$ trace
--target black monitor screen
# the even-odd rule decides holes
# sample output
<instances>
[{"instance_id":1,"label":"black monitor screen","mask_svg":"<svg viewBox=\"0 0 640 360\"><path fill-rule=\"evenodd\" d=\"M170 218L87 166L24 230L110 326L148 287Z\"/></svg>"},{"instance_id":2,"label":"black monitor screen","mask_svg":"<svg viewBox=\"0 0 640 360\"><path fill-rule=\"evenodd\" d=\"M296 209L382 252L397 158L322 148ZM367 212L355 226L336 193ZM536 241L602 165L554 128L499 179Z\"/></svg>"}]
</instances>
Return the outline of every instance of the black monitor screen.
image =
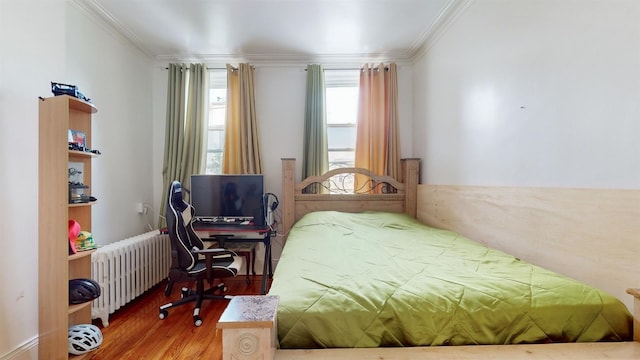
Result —
<instances>
[{"instance_id":1,"label":"black monitor screen","mask_svg":"<svg viewBox=\"0 0 640 360\"><path fill-rule=\"evenodd\" d=\"M191 181L190 198L197 217L239 218L248 220L259 226L264 225L263 194L264 194L263 175L253 174L249 175L191 175Z\"/></svg>"}]
</instances>

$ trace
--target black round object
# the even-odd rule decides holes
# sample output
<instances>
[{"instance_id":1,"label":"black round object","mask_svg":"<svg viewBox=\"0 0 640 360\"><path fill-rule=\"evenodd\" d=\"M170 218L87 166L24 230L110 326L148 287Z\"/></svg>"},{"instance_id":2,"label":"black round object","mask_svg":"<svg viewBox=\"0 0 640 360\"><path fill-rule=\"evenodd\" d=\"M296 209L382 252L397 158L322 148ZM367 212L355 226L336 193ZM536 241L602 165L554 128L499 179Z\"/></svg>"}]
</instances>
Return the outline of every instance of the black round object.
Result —
<instances>
[{"instance_id":1,"label":"black round object","mask_svg":"<svg viewBox=\"0 0 640 360\"><path fill-rule=\"evenodd\" d=\"M99 284L95 281L91 279L81 278L77 279L73 279L69 280L69 304L78 304L94 300L100 296L101 292Z\"/></svg>"}]
</instances>

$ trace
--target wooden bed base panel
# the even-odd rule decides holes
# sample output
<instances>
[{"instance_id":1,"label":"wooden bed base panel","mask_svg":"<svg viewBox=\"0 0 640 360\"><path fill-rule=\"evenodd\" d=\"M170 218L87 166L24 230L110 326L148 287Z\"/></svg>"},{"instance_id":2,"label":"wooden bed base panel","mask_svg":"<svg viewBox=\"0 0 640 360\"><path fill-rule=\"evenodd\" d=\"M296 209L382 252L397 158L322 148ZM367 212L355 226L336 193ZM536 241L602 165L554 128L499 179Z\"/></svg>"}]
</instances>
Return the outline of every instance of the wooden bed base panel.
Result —
<instances>
[{"instance_id":1,"label":"wooden bed base panel","mask_svg":"<svg viewBox=\"0 0 640 360\"><path fill-rule=\"evenodd\" d=\"M640 270L637 259L640 252L640 190L543 188L459 186L429 185L421 184L418 188L418 220L434 227L448 229L532 263L573 278L608 292L620 299L631 311L634 300L624 292L629 287L636 287L640 278Z\"/></svg>"},{"instance_id":2,"label":"wooden bed base panel","mask_svg":"<svg viewBox=\"0 0 640 360\"><path fill-rule=\"evenodd\" d=\"M312 350L276 350L275 360L350 360L354 359L377 360L381 359L390 360L412 360L416 359L431 360L453 359L460 360L484 360L488 359L497 360L530 359L561 360L606 359L627 360L640 359L640 343L636 342L608 343L568 343L521 345L484 345L395 348L326 349Z\"/></svg>"}]
</instances>

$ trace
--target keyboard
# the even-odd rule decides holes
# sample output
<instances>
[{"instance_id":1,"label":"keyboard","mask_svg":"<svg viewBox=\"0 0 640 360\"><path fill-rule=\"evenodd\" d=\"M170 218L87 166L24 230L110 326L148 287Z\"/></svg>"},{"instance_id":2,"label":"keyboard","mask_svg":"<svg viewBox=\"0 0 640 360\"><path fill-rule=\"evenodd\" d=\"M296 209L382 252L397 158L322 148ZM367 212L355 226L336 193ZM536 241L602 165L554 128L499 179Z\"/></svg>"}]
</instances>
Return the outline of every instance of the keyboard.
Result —
<instances>
[{"instance_id":1,"label":"keyboard","mask_svg":"<svg viewBox=\"0 0 640 360\"><path fill-rule=\"evenodd\" d=\"M225 222L223 218L211 217L195 217L194 221L196 222L203 223L223 223Z\"/></svg>"},{"instance_id":2,"label":"keyboard","mask_svg":"<svg viewBox=\"0 0 640 360\"><path fill-rule=\"evenodd\" d=\"M197 217L193 220L197 223L203 224L218 225L226 225L224 224L233 225L250 225L253 218L251 217Z\"/></svg>"}]
</instances>

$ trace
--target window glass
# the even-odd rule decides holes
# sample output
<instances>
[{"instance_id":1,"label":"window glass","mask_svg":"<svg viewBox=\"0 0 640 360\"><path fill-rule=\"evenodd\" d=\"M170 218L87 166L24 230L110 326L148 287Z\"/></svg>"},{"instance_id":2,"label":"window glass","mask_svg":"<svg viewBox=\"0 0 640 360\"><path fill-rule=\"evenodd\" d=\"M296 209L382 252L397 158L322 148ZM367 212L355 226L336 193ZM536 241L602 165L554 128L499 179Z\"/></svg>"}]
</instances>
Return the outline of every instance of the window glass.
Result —
<instances>
[{"instance_id":1,"label":"window glass","mask_svg":"<svg viewBox=\"0 0 640 360\"><path fill-rule=\"evenodd\" d=\"M357 120L358 96L358 82L359 70L350 71L342 70L325 70L327 122L328 150L330 169L345 167L354 167L355 158L356 124Z\"/></svg>"},{"instance_id":2,"label":"window glass","mask_svg":"<svg viewBox=\"0 0 640 360\"><path fill-rule=\"evenodd\" d=\"M334 151L340 151L341 149L347 151L351 150L352 152L355 145L356 137L356 129L354 125L348 124L344 126L334 125L332 126L328 126L328 147Z\"/></svg>"},{"instance_id":3,"label":"window glass","mask_svg":"<svg viewBox=\"0 0 640 360\"><path fill-rule=\"evenodd\" d=\"M210 71L210 78L209 107L207 134L207 143L206 166L205 174L222 174L222 161L224 145L226 109L226 71Z\"/></svg>"}]
</instances>

